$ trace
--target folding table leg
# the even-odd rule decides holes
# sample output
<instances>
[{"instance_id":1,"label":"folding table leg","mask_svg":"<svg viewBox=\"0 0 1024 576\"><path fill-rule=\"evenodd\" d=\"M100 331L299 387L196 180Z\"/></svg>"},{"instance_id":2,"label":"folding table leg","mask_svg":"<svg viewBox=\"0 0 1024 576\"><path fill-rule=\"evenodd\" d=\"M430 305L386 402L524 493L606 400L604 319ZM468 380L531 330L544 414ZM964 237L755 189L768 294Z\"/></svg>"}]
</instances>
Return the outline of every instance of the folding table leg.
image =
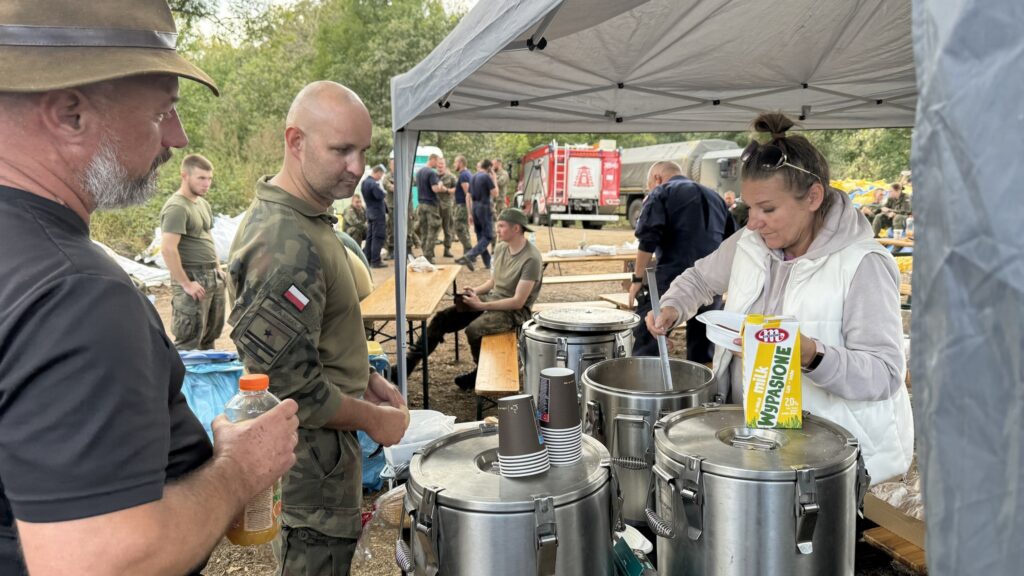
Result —
<instances>
[{"instance_id":1,"label":"folding table leg","mask_svg":"<svg viewBox=\"0 0 1024 576\"><path fill-rule=\"evenodd\" d=\"M429 348L427 326L427 321L423 320L421 323L421 330L424 354L423 355L422 367L423 377L423 406L424 410L429 409L429 381L428 358L429 355L425 353Z\"/></svg>"}]
</instances>

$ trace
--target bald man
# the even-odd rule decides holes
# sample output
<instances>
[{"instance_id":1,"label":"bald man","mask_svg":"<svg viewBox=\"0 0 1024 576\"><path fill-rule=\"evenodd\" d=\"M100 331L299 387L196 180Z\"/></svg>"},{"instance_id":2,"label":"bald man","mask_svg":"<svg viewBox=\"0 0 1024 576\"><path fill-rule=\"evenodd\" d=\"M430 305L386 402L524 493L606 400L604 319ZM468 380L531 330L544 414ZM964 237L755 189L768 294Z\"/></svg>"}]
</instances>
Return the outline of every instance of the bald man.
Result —
<instances>
[{"instance_id":1,"label":"bald man","mask_svg":"<svg viewBox=\"0 0 1024 576\"><path fill-rule=\"evenodd\" d=\"M358 95L337 83L322 81L307 85L294 100L286 119L283 166L276 175L259 180L255 196L236 234L228 261L234 305L228 322L234 327L231 336L248 371L269 374L271 391L280 398L292 398L298 405L299 431L295 465L283 480L283 530L273 544L281 574L346 574L361 528L361 454L355 431L362 430L385 447L397 443L405 432L409 416L401 393L370 367L351 260L332 229L337 220L327 212L333 201L351 197L364 170L364 155L371 142L371 119Z\"/></svg>"}]
</instances>

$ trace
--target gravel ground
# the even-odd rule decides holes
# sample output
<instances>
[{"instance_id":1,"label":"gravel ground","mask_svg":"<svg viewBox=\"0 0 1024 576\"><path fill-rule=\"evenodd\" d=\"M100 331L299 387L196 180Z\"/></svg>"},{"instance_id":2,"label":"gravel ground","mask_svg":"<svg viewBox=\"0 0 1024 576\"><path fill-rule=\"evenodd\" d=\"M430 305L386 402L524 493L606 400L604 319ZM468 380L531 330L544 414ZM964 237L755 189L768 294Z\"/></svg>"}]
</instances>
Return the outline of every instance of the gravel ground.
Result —
<instances>
[{"instance_id":1,"label":"gravel ground","mask_svg":"<svg viewBox=\"0 0 1024 576\"><path fill-rule=\"evenodd\" d=\"M457 417L458 423L475 419L475 404L473 394L459 390L453 383L454 377L474 368L465 337L459 337L460 361L455 362L453 341L450 335L430 357L430 390L431 408ZM212 576L269 576L275 573L276 563L269 545L245 548L234 546L224 540L214 551L209 563L203 573ZM353 576L379 576L400 574L393 561L395 531L374 529L367 534L370 545L366 555L357 559L352 572ZM582 243L615 245L634 240L631 231L625 229L585 230L578 228L553 228L556 246L561 249L576 248ZM598 300L600 294L626 291L626 287L615 282L543 287L538 302L568 302ZM857 552L859 576L884 576L904 573L886 556L861 543ZM563 264L563 274L578 274L622 271L617 263ZM417 371L409 380L409 404L414 407L422 406L422 373ZM170 289L159 289L153 292L157 299L157 308L167 327L170 320ZM457 280L459 287L478 285L486 280L488 272L479 267L476 272L462 271ZM538 228L536 242L542 252L551 249L547 228ZM229 337L230 327L226 326L216 347L233 351L234 347ZM372 273L376 284L380 284L394 273L392 269L374 269ZM364 510L370 510L379 493L364 494ZM683 338L676 338L669 342L673 351L685 351ZM395 363L395 343L389 342L383 346ZM456 256L461 255L461 250L457 245L453 247ZM546 273L558 273L552 264ZM441 303L442 307L452 304L449 298ZM449 259L439 258L438 263L447 263Z\"/></svg>"}]
</instances>

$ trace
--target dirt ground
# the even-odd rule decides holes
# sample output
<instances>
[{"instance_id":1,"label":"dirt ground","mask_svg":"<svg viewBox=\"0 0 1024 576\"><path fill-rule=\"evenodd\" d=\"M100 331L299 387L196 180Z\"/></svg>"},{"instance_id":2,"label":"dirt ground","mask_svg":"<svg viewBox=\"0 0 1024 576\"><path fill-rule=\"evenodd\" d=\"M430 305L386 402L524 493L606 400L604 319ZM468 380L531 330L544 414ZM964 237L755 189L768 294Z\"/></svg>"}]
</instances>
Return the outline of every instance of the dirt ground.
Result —
<instances>
[{"instance_id":1,"label":"dirt ground","mask_svg":"<svg viewBox=\"0 0 1024 576\"><path fill-rule=\"evenodd\" d=\"M472 369L473 365L468 345L464 336L459 337L460 359L455 361L453 339L449 336L430 357L430 408L456 416L459 423L475 419L475 401L472 393L460 391L453 383L454 377ZM223 540L215 550L203 573L212 576L269 576L275 573L276 563L269 545L247 548L237 547ZM359 558L351 573L355 576L379 576L400 574L394 563L395 532L390 531L370 534L367 554ZM620 228L597 230L557 227L552 229L555 247L561 249L579 248L582 243L590 244L619 245L634 240L631 230ZM616 282L543 287L538 302L573 302L599 300L600 294L626 291L626 287ZM881 576L901 573L887 557L859 544L857 575ZM578 274L622 271L619 263L562 264L562 274ZM422 373L418 370L408 379L410 407L422 407ZM158 289L152 292L157 297L156 306L166 326L170 325L170 289ZM458 286L476 286L486 281L488 272L479 267L474 273L464 269L457 279ZM536 228L536 242L542 253L552 248L548 228ZM226 326L216 345L220 349L233 350L234 346L229 337L230 327ZM392 268L372 270L374 282L379 285L394 273ZM685 355L685 341L676 337L670 344L673 357L680 351ZM364 494L364 510L370 510L379 493ZM395 364L395 345L393 341L384 344L384 349ZM558 269L550 264L546 274L558 274ZM462 254L457 242L452 246L456 257ZM451 299L447 298L440 306L451 305ZM449 263L450 259L438 258L438 263ZM438 245L437 255L443 250Z\"/></svg>"}]
</instances>

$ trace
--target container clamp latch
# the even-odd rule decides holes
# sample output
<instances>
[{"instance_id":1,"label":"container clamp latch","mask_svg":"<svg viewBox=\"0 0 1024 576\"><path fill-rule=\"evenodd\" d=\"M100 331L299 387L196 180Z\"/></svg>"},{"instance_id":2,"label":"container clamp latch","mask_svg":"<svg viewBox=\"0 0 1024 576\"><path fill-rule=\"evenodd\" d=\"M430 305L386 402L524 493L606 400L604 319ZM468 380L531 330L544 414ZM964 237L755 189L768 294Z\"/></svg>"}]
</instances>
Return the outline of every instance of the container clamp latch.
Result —
<instances>
[{"instance_id":1,"label":"container clamp latch","mask_svg":"<svg viewBox=\"0 0 1024 576\"><path fill-rule=\"evenodd\" d=\"M556 340L556 352L555 357L556 363L556 367L564 368L568 367L568 340L564 337L558 337Z\"/></svg>"},{"instance_id":2,"label":"container clamp latch","mask_svg":"<svg viewBox=\"0 0 1024 576\"><path fill-rule=\"evenodd\" d=\"M433 487L426 487L423 491L420 507L416 515L415 534L425 558L426 564L424 573L428 576L436 576L439 572L439 566L437 548L438 531L435 526L436 520L436 497L438 490Z\"/></svg>"},{"instance_id":3,"label":"container clamp latch","mask_svg":"<svg viewBox=\"0 0 1024 576\"><path fill-rule=\"evenodd\" d=\"M558 545L557 530L555 515L555 509L552 496L534 499L535 507L536 541L537 551L537 576L554 576L556 570L557 550Z\"/></svg>"},{"instance_id":4,"label":"container clamp latch","mask_svg":"<svg viewBox=\"0 0 1024 576\"><path fill-rule=\"evenodd\" d=\"M687 534L691 541L699 540L703 531L703 492L702 463L704 458L700 456L687 456L683 462L684 468L679 480L681 485L679 491L685 514L687 526Z\"/></svg>"},{"instance_id":5,"label":"container clamp latch","mask_svg":"<svg viewBox=\"0 0 1024 576\"><path fill-rule=\"evenodd\" d=\"M795 505L796 523L796 541L798 553L804 555L813 553L813 539L819 508L816 496L816 484L814 468L804 468L796 471L797 476Z\"/></svg>"}]
</instances>

